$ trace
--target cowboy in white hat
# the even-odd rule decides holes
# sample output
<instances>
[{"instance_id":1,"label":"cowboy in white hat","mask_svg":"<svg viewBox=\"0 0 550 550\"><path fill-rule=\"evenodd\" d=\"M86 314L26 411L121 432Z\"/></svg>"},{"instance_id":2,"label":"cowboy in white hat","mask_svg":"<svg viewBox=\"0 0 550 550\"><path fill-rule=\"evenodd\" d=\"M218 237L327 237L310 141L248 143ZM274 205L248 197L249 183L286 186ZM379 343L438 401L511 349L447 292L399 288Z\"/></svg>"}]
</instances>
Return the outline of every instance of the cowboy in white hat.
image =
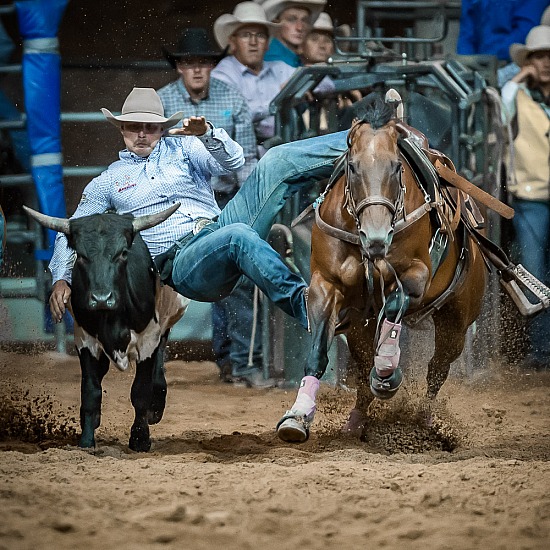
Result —
<instances>
[{"instance_id":1,"label":"cowboy in white hat","mask_svg":"<svg viewBox=\"0 0 550 550\"><path fill-rule=\"evenodd\" d=\"M119 159L88 184L73 217L82 217L111 209L136 216L160 212L177 203L182 204L166 221L140 233L158 267L161 279L182 295L198 301L211 302L229 296L243 275L254 282L270 300L307 327L307 315L305 297L307 286L303 278L293 272L266 241L269 230L287 195L286 188L277 175L265 175L265 170L254 171L238 193L222 210L217 206L210 182L211 176L227 174L240 168L244 162L242 148L228 136L224 130L205 123L202 117L192 117L180 128L174 127L182 115L165 118L159 96L150 88L136 88L126 100L121 115L115 115L105 109L104 113L108 120L122 131L127 148L119 153ZM61 232L57 237L50 268L54 283L50 304L53 319L60 321L71 296L70 283L74 258L65 235ZM261 386L263 372L256 371L243 380L249 386ZM170 137L163 137L163 130L170 125ZM281 168L277 161L276 172Z\"/></svg>"},{"instance_id":2,"label":"cowboy in white hat","mask_svg":"<svg viewBox=\"0 0 550 550\"><path fill-rule=\"evenodd\" d=\"M247 101L252 114L257 139L259 146L274 134L274 118L269 112L269 104L294 72L293 68L280 61L265 61L264 57L267 49L269 36L280 26L269 21L261 5L247 0L238 4L231 14L223 14L214 22L214 35L221 48L228 47L230 55L221 60L212 73L212 78L221 80L240 91ZM259 156L265 151L260 147Z\"/></svg>"},{"instance_id":3,"label":"cowboy in white hat","mask_svg":"<svg viewBox=\"0 0 550 550\"><path fill-rule=\"evenodd\" d=\"M86 186L73 218L104 212L109 209L134 215L151 214L164 210L179 201L183 204L166 222L141 233L153 257L169 249L179 237L192 230L198 218L216 215L220 212L208 183L212 175L226 174L239 168L244 162L242 148L228 137L224 130L212 128L203 117L191 117L184 120L182 127L173 128L183 117L182 111L165 118L161 100L153 88L134 88L125 100L120 115L115 115L107 109L101 109L106 119L120 130L126 147L119 155L119 159ZM53 321L60 322L71 294L70 288L73 258L66 236L60 232L56 240L53 256L49 266L53 282L50 305ZM180 140L162 136L168 128L171 136L181 136Z\"/></svg>"},{"instance_id":4,"label":"cowboy in white hat","mask_svg":"<svg viewBox=\"0 0 550 550\"><path fill-rule=\"evenodd\" d=\"M276 37L272 40L266 55L265 59L269 61L282 61L295 68L302 65L300 55L305 37L321 13L327 0L255 0L262 5L266 13L267 19L280 24Z\"/></svg>"},{"instance_id":5,"label":"cowboy in white hat","mask_svg":"<svg viewBox=\"0 0 550 550\"><path fill-rule=\"evenodd\" d=\"M547 284L550 279L550 264L547 252L550 241L550 163L550 26L540 25L531 29L526 38L525 44L513 44L510 48L511 57L521 70L501 88L504 122L510 123L513 131L513 155L509 156L508 169L509 175L508 190L513 200L515 237L520 263L536 277ZM523 362L523 367L546 368L550 363L550 317L541 316L530 323L527 332L529 350Z\"/></svg>"}]
</instances>

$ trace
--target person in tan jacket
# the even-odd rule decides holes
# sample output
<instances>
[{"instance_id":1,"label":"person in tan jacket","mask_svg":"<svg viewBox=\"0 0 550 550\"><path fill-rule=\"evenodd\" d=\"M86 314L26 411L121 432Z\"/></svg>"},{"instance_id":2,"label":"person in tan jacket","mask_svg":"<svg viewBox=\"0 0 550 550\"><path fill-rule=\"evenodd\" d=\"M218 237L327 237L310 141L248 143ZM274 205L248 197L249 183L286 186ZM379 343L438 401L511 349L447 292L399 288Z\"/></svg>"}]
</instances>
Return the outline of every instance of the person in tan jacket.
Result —
<instances>
[{"instance_id":1,"label":"person in tan jacket","mask_svg":"<svg viewBox=\"0 0 550 550\"><path fill-rule=\"evenodd\" d=\"M550 282L549 244L550 240L550 26L540 25L532 29L527 36L525 44L513 44L510 48L511 57L520 68L520 72L503 86L502 91L504 121L511 124L514 138L510 164L511 169L509 189L515 211L514 221L515 237L520 263L547 286ZM530 349L525 364L535 368L550 369L550 313L544 313L533 320L528 329Z\"/></svg>"}]
</instances>

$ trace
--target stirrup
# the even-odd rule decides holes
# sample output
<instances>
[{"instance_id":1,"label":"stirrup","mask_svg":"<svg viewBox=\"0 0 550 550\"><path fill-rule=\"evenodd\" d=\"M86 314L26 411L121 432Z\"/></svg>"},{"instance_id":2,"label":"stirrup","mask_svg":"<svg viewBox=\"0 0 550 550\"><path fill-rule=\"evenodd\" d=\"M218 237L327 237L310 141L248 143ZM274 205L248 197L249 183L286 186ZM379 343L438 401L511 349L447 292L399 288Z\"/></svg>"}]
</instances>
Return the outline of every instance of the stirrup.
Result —
<instances>
[{"instance_id":1,"label":"stirrup","mask_svg":"<svg viewBox=\"0 0 550 550\"><path fill-rule=\"evenodd\" d=\"M512 299L521 314L525 317L531 317L550 307L550 289L521 265L519 264L512 269L506 270L506 274L510 274L513 278L507 281L501 277L500 282ZM525 293L518 283L520 284L533 294L538 301L534 304L528 299Z\"/></svg>"}]
</instances>

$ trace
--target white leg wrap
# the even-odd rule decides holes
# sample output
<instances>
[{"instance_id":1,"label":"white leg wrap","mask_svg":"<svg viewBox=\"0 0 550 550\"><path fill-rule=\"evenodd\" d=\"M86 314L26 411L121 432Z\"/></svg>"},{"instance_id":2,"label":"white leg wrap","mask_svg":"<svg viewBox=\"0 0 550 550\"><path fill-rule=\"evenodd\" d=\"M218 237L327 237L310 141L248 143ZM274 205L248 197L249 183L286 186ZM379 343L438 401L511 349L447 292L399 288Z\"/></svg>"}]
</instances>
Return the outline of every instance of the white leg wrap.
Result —
<instances>
[{"instance_id":1,"label":"white leg wrap","mask_svg":"<svg viewBox=\"0 0 550 550\"><path fill-rule=\"evenodd\" d=\"M382 377L390 376L399 365L400 353L399 341L401 329L401 323L393 323L384 318L381 329L374 363L377 373Z\"/></svg>"},{"instance_id":2,"label":"white leg wrap","mask_svg":"<svg viewBox=\"0 0 550 550\"><path fill-rule=\"evenodd\" d=\"M291 410L294 414L302 416L308 419L313 417L316 409L316 397L320 383L316 377L312 376L305 376L301 381L296 400Z\"/></svg>"}]
</instances>

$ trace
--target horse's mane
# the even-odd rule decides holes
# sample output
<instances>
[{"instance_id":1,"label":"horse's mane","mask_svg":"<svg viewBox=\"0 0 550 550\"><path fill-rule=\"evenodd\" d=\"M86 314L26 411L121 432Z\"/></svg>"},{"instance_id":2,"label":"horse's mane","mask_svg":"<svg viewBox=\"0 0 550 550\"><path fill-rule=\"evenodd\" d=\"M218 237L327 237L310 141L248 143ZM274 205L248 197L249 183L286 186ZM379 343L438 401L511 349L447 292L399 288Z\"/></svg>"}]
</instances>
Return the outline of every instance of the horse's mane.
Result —
<instances>
[{"instance_id":1,"label":"horse's mane","mask_svg":"<svg viewBox=\"0 0 550 550\"><path fill-rule=\"evenodd\" d=\"M382 127L388 123L392 118L394 114L394 110L392 106L385 102L381 94L376 92L372 92L359 102L361 103L357 107L357 120L361 123L365 123L370 124L373 129L377 129Z\"/></svg>"}]
</instances>

